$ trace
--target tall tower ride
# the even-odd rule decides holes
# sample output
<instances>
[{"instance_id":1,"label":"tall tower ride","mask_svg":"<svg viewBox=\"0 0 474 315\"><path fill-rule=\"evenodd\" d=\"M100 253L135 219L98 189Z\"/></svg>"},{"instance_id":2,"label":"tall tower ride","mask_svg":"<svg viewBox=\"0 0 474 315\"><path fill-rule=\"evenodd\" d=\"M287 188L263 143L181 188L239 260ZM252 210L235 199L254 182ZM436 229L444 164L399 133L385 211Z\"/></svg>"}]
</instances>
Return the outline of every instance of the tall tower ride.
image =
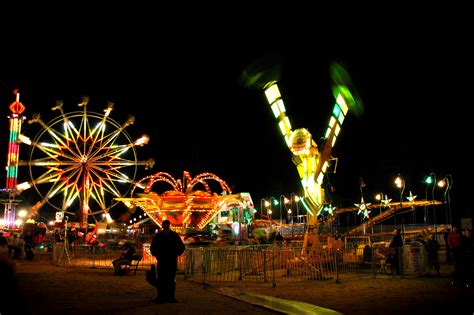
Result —
<instances>
[{"instance_id":1,"label":"tall tower ride","mask_svg":"<svg viewBox=\"0 0 474 315\"><path fill-rule=\"evenodd\" d=\"M8 148L7 165L6 169L7 173L6 180L6 192L8 196L8 199L5 203L4 218L6 226L11 227L14 225L15 219L15 207L18 202L15 200L16 192L18 170L19 152L20 144L19 146L18 137L21 131L22 122L26 117L21 115L25 109L25 107L20 101L20 94L17 89L13 91L16 95L16 99L9 107L12 114L8 116L10 124L10 130Z\"/></svg>"}]
</instances>

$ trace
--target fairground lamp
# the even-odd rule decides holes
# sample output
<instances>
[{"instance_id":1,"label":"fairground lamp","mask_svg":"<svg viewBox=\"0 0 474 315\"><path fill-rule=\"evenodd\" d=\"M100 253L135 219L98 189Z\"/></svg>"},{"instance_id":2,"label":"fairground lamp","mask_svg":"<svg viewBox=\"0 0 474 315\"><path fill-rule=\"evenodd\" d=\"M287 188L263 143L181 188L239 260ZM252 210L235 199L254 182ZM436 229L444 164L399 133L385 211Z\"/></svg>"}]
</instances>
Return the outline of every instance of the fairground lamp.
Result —
<instances>
[{"instance_id":1,"label":"fairground lamp","mask_svg":"<svg viewBox=\"0 0 474 315\"><path fill-rule=\"evenodd\" d=\"M270 208L268 212L269 217L272 218L271 213L272 215L272 202L274 206L278 206L279 204L279 203L278 199L272 196L271 198L270 196ZM272 201L273 199L273 203Z\"/></svg>"},{"instance_id":2,"label":"fairground lamp","mask_svg":"<svg viewBox=\"0 0 474 315\"><path fill-rule=\"evenodd\" d=\"M395 180L395 184L396 186L400 191L400 202L404 201L403 200L403 192L405 188L405 182L401 176L399 175L398 175Z\"/></svg>"},{"instance_id":3,"label":"fairground lamp","mask_svg":"<svg viewBox=\"0 0 474 315\"><path fill-rule=\"evenodd\" d=\"M376 194L375 199L380 202L379 205L379 213L380 215L382 211L382 207L384 198L384 194L381 192Z\"/></svg>"},{"instance_id":4,"label":"fairground lamp","mask_svg":"<svg viewBox=\"0 0 474 315\"><path fill-rule=\"evenodd\" d=\"M432 176L430 175L427 176L426 175L422 183L426 184L425 195L426 201L428 201L428 189L431 184L433 184L434 181ZM425 205L424 210L424 223L428 223L429 221L429 209L428 205ZM433 172L432 174L434 174Z\"/></svg>"},{"instance_id":5,"label":"fairground lamp","mask_svg":"<svg viewBox=\"0 0 474 315\"><path fill-rule=\"evenodd\" d=\"M450 203L450 197L449 193L451 189L452 185L452 176L451 174L447 174L442 180L438 181L437 185L441 188L445 188L444 196L444 200L446 207L446 220L447 224L452 224L452 217Z\"/></svg>"},{"instance_id":6,"label":"fairground lamp","mask_svg":"<svg viewBox=\"0 0 474 315\"><path fill-rule=\"evenodd\" d=\"M280 226L282 223L282 205L284 205L286 209L286 205L291 201L284 196L285 195L280 195L279 200L280 209L279 207L280 213ZM283 198L283 203L282 200L282 196Z\"/></svg>"},{"instance_id":7,"label":"fairground lamp","mask_svg":"<svg viewBox=\"0 0 474 315\"><path fill-rule=\"evenodd\" d=\"M405 187L405 182L403 178L402 178L399 173L394 182L395 182L396 187L400 190L400 210L402 213L403 205L403 194ZM402 224L402 231L404 235L404 226L403 213L401 214Z\"/></svg>"},{"instance_id":8,"label":"fairground lamp","mask_svg":"<svg viewBox=\"0 0 474 315\"><path fill-rule=\"evenodd\" d=\"M384 199L384 194L381 192L376 194L375 199L380 202L379 205L379 215L381 214L382 210L382 205L386 205L386 203L388 199L386 196ZM383 223L380 223L380 231L381 233L383 229L382 224Z\"/></svg>"},{"instance_id":9,"label":"fairground lamp","mask_svg":"<svg viewBox=\"0 0 474 315\"><path fill-rule=\"evenodd\" d=\"M290 198L292 202L293 205L293 201L296 202L296 213L297 223L299 223L299 207L300 197L294 193L292 193L290 194Z\"/></svg>"},{"instance_id":10,"label":"fairground lamp","mask_svg":"<svg viewBox=\"0 0 474 315\"><path fill-rule=\"evenodd\" d=\"M435 185L437 181L436 180L436 174L433 172L431 172L427 178L426 176L425 183L427 183L427 189L430 184L433 184L431 194L432 192L431 197L432 203L434 203L435 198L434 194L436 185ZM433 222L435 231L436 233L436 208L433 204Z\"/></svg>"},{"instance_id":11,"label":"fairground lamp","mask_svg":"<svg viewBox=\"0 0 474 315\"><path fill-rule=\"evenodd\" d=\"M261 204L260 211L261 209L260 217L263 218L263 206L264 204L265 208L269 208L268 207L270 204L270 202L269 202L263 198L261 200ZM268 213L268 210L267 211Z\"/></svg>"}]
</instances>

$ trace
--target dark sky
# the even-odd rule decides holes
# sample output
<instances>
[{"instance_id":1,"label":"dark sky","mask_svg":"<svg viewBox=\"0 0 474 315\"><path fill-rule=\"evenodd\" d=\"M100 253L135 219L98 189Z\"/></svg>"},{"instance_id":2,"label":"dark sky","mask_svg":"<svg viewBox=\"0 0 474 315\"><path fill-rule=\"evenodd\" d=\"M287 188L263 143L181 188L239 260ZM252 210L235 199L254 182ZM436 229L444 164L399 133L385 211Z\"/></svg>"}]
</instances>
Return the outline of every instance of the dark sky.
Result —
<instances>
[{"instance_id":1,"label":"dark sky","mask_svg":"<svg viewBox=\"0 0 474 315\"><path fill-rule=\"evenodd\" d=\"M335 190L330 197L339 207L350 206L360 201L359 177L367 184L363 191L366 202L375 202L372 196L381 191L395 199L398 193L393 184L394 177L399 173L406 179L406 190L424 200L426 186L422 184L423 177L434 171L439 178L451 173L453 180L451 198L454 212L467 215L472 206L466 196L469 192L468 179L473 174L468 152L472 136L469 110L472 106L472 47L468 44L470 27L465 20L444 20L434 16L401 15L355 18L348 22L317 25L308 20L301 24L282 21L273 26L261 16L239 16L223 26L224 17L203 26L190 23L184 26L175 21L171 24L144 19L124 20L114 15L110 21L97 17L82 26L76 25L61 34L58 27L68 20L62 16L58 24L16 35L0 63L0 113L5 119L0 140L7 147L7 122L8 106L13 100L12 90L19 87L28 118L40 111L44 117L55 117L49 109L59 99L63 99L65 111L74 111L82 95L90 96L89 110L102 111L108 101L115 101L114 119L121 123L129 113L136 116L136 123L129 131L133 138L145 133L151 136L150 144L138 151L143 159L153 157L157 162L151 171L140 170L139 178L162 170L179 179L186 170L193 176L203 172L212 172L227 182L235 192L250 192L258 209L261 199L301 192L298 175L262 92L244 87L239 82L240 73L256 59L270 53L280 54L281 79L279 85L293 128L307 128L319 145L333 105L328 69L331 62L338 59L344 62L364 103L365 111L360 118L349 113L333 152L338 159L337 173L328 176ZM443 191L436 191L436 199L443 200Z\"/></svg>"}]
</instances>

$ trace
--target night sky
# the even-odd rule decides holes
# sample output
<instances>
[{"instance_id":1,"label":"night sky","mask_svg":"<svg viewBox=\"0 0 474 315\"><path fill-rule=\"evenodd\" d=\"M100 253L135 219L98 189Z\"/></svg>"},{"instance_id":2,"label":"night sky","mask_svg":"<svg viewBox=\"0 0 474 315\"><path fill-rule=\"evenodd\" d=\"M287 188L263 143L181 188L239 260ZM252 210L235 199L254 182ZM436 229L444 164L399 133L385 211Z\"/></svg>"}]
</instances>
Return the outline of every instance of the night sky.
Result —
<instances>
[{"instance_id":1,"label":"night sky","mask_svg":"<svg viewBox=\"0 0 474 315\"><path fill-rule=\"evenodd\" d=\"M469 154L471 139L470 117L473 61L467 22L463 20L447 22L433 17L398 16L390 18L382 16L359 23L358 19L333 27L322 27L309 22L299 25L271 27L260 18L240 16L239 24L229 25L229 31L217 22L206 27L170 25L143 20L136 24L114 16L107 22L96 16L93 26L72 28L63 36L54 24L41 31L16 34L11 47L0 61L0 113L4 118L0 141L6 151L8 135L8 105L14 100L13 89L19 88L27 119L39 111L45 119L57 117L50 109L61 98L66 112L76 110L82 95L90 96L88 110L101 112L109 100L116 105L111 117L122 123L128 114L136 116L135 125L127 130L135 138L148 133L151 143L137 151L142 159L153 158L157 161L152 170L140 169L139 178L162 171L180 179L186 170L193 176L205 172L212 172L227 182L234 192L250 192L256 207L260 208L260 199L301 192L298 175L262 91L249 89L239 82L239 76L250 63L267 54L280 55L281 79L279 85L293 128L307 128L319 146L334 103L328 70L331 61L343 61L364 103L365 113L358 118L349 112L332 154L338 158L336 173L327 175L334 191L328 195L337 207L348 207L360 201L359 178L365 182L363 193L366 202L374 202L376 192L383 192L395 200L399 194L392 182L398 173L406 179L406 195L410 190L421 199L425 198L424 176L434 171L439 178L451 173L453 181L451 196L453 216L472 216L472 206L469 200L469 180L473 173ZM23 133L34 136L32 128L24 124ZM443 191L436 190L436 199L443 200ZM6 162L5 152L1 149L0 161ZM41 45L31 40L39 36ZM273 33L269 40L264 35L269 32ZM20 177L28 175L20 169ZM0 182L4 188L5 177Z\"/></svg>"}]
</instances>

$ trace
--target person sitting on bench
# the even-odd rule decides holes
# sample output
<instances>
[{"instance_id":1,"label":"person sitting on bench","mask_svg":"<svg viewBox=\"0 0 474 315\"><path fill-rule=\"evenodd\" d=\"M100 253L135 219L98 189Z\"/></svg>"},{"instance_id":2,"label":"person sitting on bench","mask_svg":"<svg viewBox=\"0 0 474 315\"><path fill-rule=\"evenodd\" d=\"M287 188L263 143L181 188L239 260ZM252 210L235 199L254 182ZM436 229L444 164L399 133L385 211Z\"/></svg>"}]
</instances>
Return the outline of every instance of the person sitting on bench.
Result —
<instances>
[{"instance_id":1,"label":"person sitting on bench","mask_svg":"<svg viewBox=\"0 0 474 315\"><path fill-rule=\"evenodd\" d=\"M119 275L123 274L121 266L126 265L130 265L132 260L135 253L135 248L131 245L127 243L124 243L122 251L120 257L114 260L113 260L112 264L113 264L115 270L114 273L115 275Z\"/></svg>"}]
</instances>

